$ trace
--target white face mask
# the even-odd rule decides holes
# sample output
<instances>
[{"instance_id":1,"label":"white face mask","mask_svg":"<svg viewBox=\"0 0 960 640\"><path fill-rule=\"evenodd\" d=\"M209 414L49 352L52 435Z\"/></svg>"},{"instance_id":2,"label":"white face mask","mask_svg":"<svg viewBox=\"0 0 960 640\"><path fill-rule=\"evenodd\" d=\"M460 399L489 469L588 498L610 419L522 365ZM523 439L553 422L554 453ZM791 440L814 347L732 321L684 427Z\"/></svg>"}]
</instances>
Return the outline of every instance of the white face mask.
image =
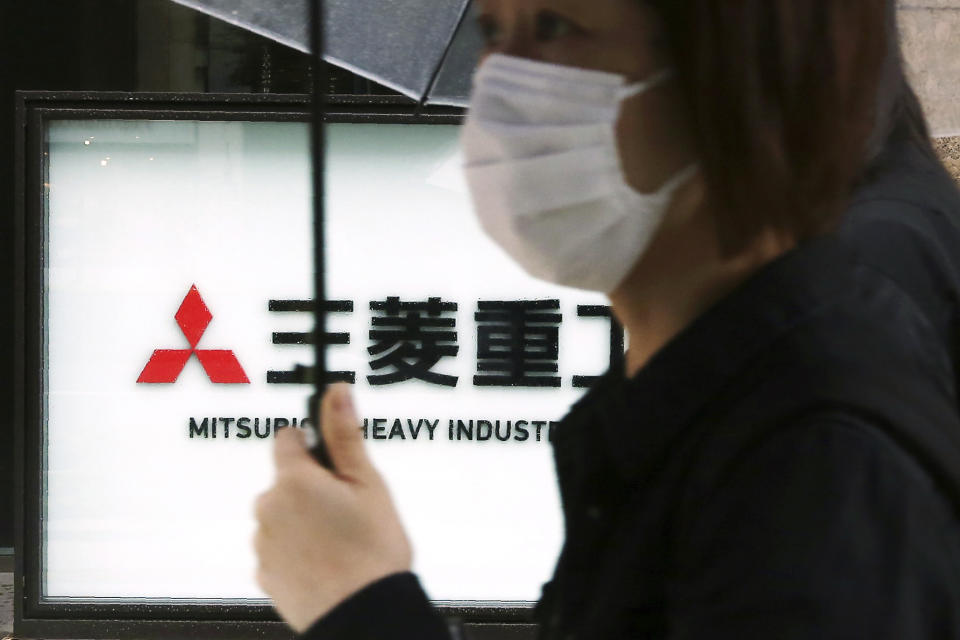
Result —
<instances>
[{"instance_id":1,"label":"white face mask","mask_svg":"<svg viewBox=\"0 0 960 640\"><path fill-rule=\"evenodd\" d=\"M646 81L627 85L623 75L552 64L501 54L491 54L475 74L470 107L461 138L465 174L473 201L474 209L484 230L532 276L558 284L608 293L621 282L646 249L676 190L696 172L696 166L687 167L669 179L655 193L641 194L626 183L617 147L615 128L622 101L658 85L669 77L670 71L660 72Z\"/></svg>"}]
</instances>

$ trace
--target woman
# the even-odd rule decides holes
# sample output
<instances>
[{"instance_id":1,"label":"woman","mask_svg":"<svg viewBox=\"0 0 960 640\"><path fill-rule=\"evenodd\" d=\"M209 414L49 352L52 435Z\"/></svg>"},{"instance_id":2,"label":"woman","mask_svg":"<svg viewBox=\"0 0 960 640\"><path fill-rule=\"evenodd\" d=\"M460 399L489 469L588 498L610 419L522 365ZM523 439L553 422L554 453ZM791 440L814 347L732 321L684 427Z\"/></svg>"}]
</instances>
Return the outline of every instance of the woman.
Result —
<instances>
[{"instance_id":1,"label":"woman","mask_svg":"<svg viewBox=\"0 0 960 640\"><path fill-rule=\"evenodd\" d=\"M462 141L476 213L491 236L535 276L605 292L630 337L625 370L611 370L572 410L557 430L554 449L566 523L566 544L535 613L545 638L960 638L960 427L956 401L957 329L960 325L960 198L933 155L920 109L904 77L897 40L894 2L886 0L590 0L479 0L480 23L488 40ZM294 429L277 436L277 485L257 501L259 581L292 627L310 638L444 638L446 630L410 572L411 551L387 490L365 453L347 390L335 387L322 401L323 426L337 473L316 466Z\"/></svg>"}]
</instances>

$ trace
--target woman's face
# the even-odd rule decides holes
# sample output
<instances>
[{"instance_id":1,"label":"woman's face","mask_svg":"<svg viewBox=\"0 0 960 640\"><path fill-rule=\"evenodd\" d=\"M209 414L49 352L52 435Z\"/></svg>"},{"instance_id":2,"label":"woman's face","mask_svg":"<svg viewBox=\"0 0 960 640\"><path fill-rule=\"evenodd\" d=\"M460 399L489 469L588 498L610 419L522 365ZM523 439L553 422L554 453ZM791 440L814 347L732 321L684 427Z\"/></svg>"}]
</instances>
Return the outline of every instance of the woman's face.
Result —
<instances>
[{"instance_id":1,"label":"woman's face","mask_svg":"<svg viewBox=\"0 0 960 640\"><path fill-rule=\"evenodd\" d=\"M500 53L558 64L623 74L631 82L645 79L660 70L671 66L670 55L663 43L662 25L656 12L640 0L477 0L478 20L486 40L485 55ZM626 180L641 193L654 191L673 174L695 160L686 110L676 83L671 80L624 102L617 125L617 137Z\"/></svg>"}]
</instances>

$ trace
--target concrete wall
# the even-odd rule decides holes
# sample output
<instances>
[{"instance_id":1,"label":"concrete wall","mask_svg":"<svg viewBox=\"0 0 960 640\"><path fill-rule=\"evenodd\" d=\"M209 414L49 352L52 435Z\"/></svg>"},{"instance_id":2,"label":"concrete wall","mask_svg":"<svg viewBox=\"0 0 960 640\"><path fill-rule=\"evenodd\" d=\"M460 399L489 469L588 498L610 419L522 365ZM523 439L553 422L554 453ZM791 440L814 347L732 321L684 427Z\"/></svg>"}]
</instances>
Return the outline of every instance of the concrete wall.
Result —
<instances>
[{"instance_id":1,"label":"concrete wall","mask_svg":"<svg viewBox=\"0 0 960 640\"><path fill-rule=\"evenodd\" d=\"M943 163L959 184L960 182L960 137L939 138L935 140L936 146Z\"/></svg>"},{"instance_id":2,"label":"concrete wall","mask_svg":"<svg viewBox=\"0 0 960 640\"><path fill-rule=\"evenodd\" d=\"M900 16L901 34L905 57L913 86L920 96L935 136L960 136L960 0L900 0Z\"/></svg>"},{"instance_id":3,"label":"concrete wall","mask_svg":"<svg viewBox=\"0 0 960 640\"><path fill-rule=\"evenodd\" d=\"M960 183L960 0L900 0L900 23L903 48L912 83L921 99L935 137L937 149L948 170Z\"/></svg>"}]
</instances>

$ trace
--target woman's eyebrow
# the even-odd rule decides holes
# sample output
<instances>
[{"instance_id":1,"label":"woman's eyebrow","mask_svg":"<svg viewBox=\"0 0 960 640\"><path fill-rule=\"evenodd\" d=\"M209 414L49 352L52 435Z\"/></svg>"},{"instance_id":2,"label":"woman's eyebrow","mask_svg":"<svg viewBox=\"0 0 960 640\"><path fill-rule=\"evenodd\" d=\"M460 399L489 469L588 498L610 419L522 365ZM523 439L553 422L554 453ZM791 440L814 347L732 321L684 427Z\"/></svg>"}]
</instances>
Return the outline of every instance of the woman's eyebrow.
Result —
<instances>
[{"instance_id":1,"label":"woman's eyebrow","mask_svg":"<svg viewBox=\"0 0 960 640\"><path fill-rule=\"evenodd\" d=\"M567 12L573 15L590 12L592 8L582 0L550 0L546 2L541 2L539 8L544 9L554 9Z\"/></svg>"},{"instance_id":2,"label":"woman's eyebrow","mask_svg":"<svg viewBox=\"0 0 960 640\"><path fill-rule=\"evenodd\" d=\"M595 21L595 10L588 3L581 0L548 0L537 3L537 11L548 11L558 16L569 20L573 20L583 24L587 24ZM603 0L592 0L595 2L600 2Z\"/></svg>"}]
</instances>

